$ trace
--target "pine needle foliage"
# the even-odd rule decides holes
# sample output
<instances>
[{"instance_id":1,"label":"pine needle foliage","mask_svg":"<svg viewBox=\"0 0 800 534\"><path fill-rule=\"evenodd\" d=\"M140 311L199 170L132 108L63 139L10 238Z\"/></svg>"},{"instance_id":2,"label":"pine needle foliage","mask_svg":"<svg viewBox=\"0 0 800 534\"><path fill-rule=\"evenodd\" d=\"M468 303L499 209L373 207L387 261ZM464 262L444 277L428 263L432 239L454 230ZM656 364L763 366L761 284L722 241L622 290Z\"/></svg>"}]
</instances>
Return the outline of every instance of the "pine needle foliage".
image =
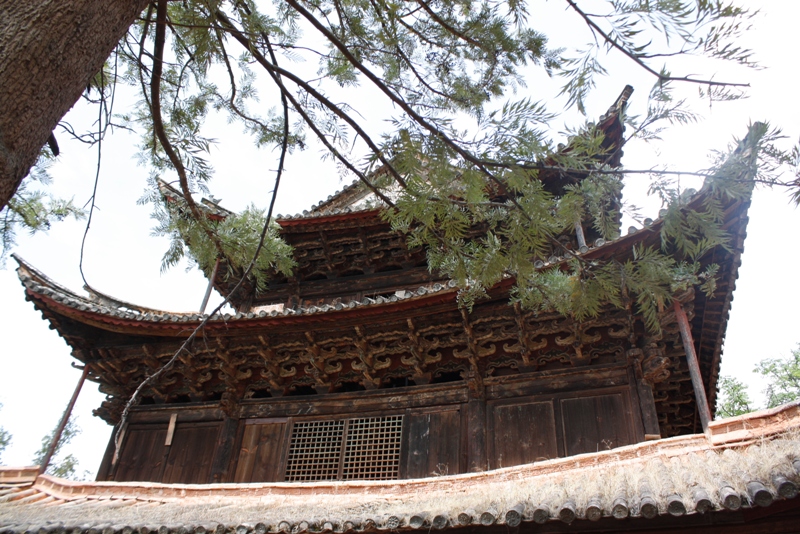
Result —
<instances>
[{"instance_id":1,"label":"pine needle foliage","mask_svg":"<svg viewBox=\"0 0 800 534\"><path fill-rule=\"evenodd\" d=\"M218 258L225 260L229 267L224 274L230 279L240 275L253 259L258 244L261 230L266 223L265 211L252 205L240 213L232 214L221 220L208 219L199 224L188 212L184 205L173 204L160 197L153 215L157 222L152 235L167 236L170 240L169 248L162 258L162 272L176 265L184 258L188 259L191 266L196 266L210 278ZM291 248L278 236L278 226L272 221L264 244L251 273L257 289L266 290L269 278L278 272L289 276L295 264L291 254ZM222 250L224 256L220 257L216 244L209 239L207 229L211 230Z\"/></svg>"},{"instance_id":2,"label":"pine needle foliage","mask_svg":"<svg viewBox=\"0 0 800 534\"><path fill-rule=\"evenodd\" d=\"M20 231L26 231L31 234L48 231L53 223L69 218L79 220L85 218L85 211L74 205L72 199L68 200L55 197L46 190L53 180L47 171L54 161L49 149L45 148L36 164L32 169L27 180L23 181L19 188L6 206L0 210L0 241L2 245L0 252L0 267L4 266L7 255L16 244L17 236Z\"/></svg>"},{"instance_id":3,"label":"pine needle foliage","mask_svg":"<svg viewBox=\"0 0 800 534\"><path fill-rule=\"evenodd\" d=\"M161 268L168 268L186 256L209 276L217 259L225 260L227 276L235 276L249 265L263 215L255 206L217 222L202 217L190 199L195 192L207 193L214 170L206 157L215 140L206 133L205 122L211 112L221 112L249 132L257 146L304 151L308 135L316 138L344 174L361 179L394 229L407 234L409 246L426 248L430 267L459 283L461 304L469 308L501 280L514 279L513 300L536 311L554 310L579 320L597 315L604 306L638 309L651 330L659 330L658 316L676 292L693 287L713 292L716 266L701 263L711 249L729 244L721 225L722 207L728 199L749 194L755 175L770 181L799 158L774 148L779 133L757 131L734 155L729 151L706 173L710 180L697 198L653 170L653 193L661 196L664 212L659 245L638 248L627 262L587 261L568 245L578 226L607 241L619 237L623 169L610 165L630 137L656 141L664 127L696 121L688 103L672 96L676 84L698 85L704 98L728 100L741 97L741 84L673 73L675 57L691 55L753 67L752 53L737 43L754 14L732 2L613 0L583 10L584 1L564 0L564 6L577 17L574 31L590 43L573 49L552 47L535 3L499 0L288 0L272 3L249 0L156 0L134 24L115 52L123 75L116 80L142 89L140 105L122 120L141 133L141 161L160 177L176 171L190 210L164 204L156 190L145 198L154 204L157 234L172 239ZM585 101L606 69L607 54L617 54L654 77L646 115L626 118L629 135L610 151L600 128L589 123L570 128L564 148L552 144L553 122L562 109L552 109L552 95L520 96L532 70L560 79L567 106L585 113ZM256 261L255 286L263 291L271 272L290 273L291 253L271 225L266 246ZM392 110L391 119L378 127L356 110L357 95L342 102L340 87L350 96L366 86ZM759 149L771 164L758 169ZM562 183L552 185L552 172Z\"/></svg>"}]
</instances>

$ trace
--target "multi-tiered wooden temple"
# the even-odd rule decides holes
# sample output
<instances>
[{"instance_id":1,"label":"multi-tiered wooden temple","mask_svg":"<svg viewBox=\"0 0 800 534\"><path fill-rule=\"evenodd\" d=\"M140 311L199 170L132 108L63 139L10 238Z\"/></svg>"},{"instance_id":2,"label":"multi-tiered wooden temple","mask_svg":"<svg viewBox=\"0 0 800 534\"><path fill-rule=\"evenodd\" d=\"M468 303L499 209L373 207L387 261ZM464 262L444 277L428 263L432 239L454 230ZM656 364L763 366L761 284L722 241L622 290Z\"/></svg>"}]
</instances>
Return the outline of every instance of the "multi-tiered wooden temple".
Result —
<instances>
[{"instance_id":1,"label":"multi-tiered wooden temple","mask_svg":"<svg viewBox=\"0 0 800 534\"><path fill-rule=\"evenodd\" d=\"M474 534L554 532L671 531L714 533L796 532L800 517L797 497L800 472L800 404L710 423L704 398L713 406L722 344L745 234L749 196L715 198L729 242L708 252L700 262L720 266L712 295L689 290L675 296L677 304L659 313L660 335L646 329L635 309L607 309L595 319L577 322L556 314L534 314L509 303L510 279L497 285L469 311L458 306L456 286L427 268L425 250L408 250L404 236L393 233L366 192L354 184L302 215L278 218L281 236L293 247L297 267L290 277L273 276L264 291L247 281L231 296L238 275L222 259L211 283L232 300L236 314L211 317L199 337L144 394L120 429L122 409L139 383L162 367L206 316L163 312L119 301L87 287L87 297L63 288L17 257L26 296L72 348L72 353L108 398L95 413L119 430L120 452L110 443L95 482L70 482L43 475L38 468L0 468L0 534L271 534L374 533L384 530L456 529ZM660 246L662 220L654 220L609 242L591 234L589 221L559 239L572 255L588 260L630 260L635 247ZM600 121L609 166L619 165L624 95ZM583 175L542 172L539 177L555 196ZM535 268L556 269L567 260L561 247ZM209 219L223 219L231 213L206 200L202 207ZM689 201L700 210L715 188L705 187ZM181 193L162 183L164 199L181 207Z\"/></svg>"},{"instance_id":2,"label":"multi-tiered wooden temple","mask_svg":"<svg viewBox=\"0 0 800 534\"><path fill-rule=\"evenodd\" d=\"M556 314L535 314L508 303L512 279L499 284L470 311L458 306L456 286L427 269L425 250L408 250L404 236L392 231L377 209L367 207L367 192L354 184L302 215L278 217L282 237L293 247L297 267L291 277L274 277L264 292L246 284L230 298L238 313L214 317L178 363L143 393L124 429L117 457L112 442L98 472L98 480L181 483L406 479L493 469L606 450L649 440L694 433L702 428L675 310L661 312L661 335L650 334L634 309L609 309L595 319L577 322ZM26 295L64 339L108 399L95 412L112 426L120 423L122 409L139 383L169 360L203 315L160 312L120 301L90 289L88 298L66 290L18 258ZM701 261L720 265L717 288L711 297L691 290L677 297L688 314L705 392L713 404L723 336L745 232L747 200L728 200L724 207L724 227L731 237L728 247L717 246ZM659 246L660 219L608 243L588 233L564 241L574 254L589 260L628 260L635 246ZM598 124L618 165L622 105L616 105ZM226 295L237 279L223 261L212 283ZM581 176L540 177L554 189ZM210 217L227 217L226 211L207 201L204 206ZM164 183L161 188L167 202L180 202L180 195ZM541 268L554 268L566 258L553 255ZM709 191L703 189L695 198L698 205Z\"/></svg>"}]
</instances>

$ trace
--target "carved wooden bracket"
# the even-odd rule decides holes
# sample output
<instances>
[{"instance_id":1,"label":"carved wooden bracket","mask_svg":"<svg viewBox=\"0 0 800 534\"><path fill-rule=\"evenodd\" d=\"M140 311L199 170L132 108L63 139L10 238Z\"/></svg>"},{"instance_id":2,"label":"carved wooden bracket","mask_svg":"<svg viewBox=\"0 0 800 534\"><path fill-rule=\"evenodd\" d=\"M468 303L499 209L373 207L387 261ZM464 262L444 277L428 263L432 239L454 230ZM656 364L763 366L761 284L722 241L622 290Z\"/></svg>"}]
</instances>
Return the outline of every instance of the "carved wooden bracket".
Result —
<instances>
[{"instance_id":1,"label":"carved wooden bracket","mask_svg":"<svg viewBox=\"0 0 800 534\"><path fill-rule=\"evenodd\" d=\"M663 348L658 343L652 342L644 348L644 358L641 363L642 369L643 379L651 385L667 380L670 376L670 359L666 356Z\"/></svg>"}]
</instances>

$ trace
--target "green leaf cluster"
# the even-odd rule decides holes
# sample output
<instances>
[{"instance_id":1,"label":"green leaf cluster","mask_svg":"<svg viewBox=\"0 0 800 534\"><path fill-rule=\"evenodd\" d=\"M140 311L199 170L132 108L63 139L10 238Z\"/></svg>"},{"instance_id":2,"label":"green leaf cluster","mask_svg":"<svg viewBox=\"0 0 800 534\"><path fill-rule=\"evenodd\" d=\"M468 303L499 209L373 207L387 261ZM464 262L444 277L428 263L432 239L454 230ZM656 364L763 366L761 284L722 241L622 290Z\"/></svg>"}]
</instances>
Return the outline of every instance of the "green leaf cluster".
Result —
<instances>
[{"instance_id":1,"label":"green leaf cluster","mask_svg":"<svg viewBox=\"0 0 800 534\"><path fill-rule=\"evenodd\" d=\"M2 461L2 455L5 450L11 442L11 434L6 430L0 426L0 465ZM0 404L0 409L2 409L2 404Z\"/></svg>"},{"instance_id":2,"label":"green leaf cluster","mask_svg":"<svg viewBox=\"0 0 800 534\"><path fill-rule=\"evenodd\" d=\"M6 257L16 243L16 238L19 231L26 231L32 234L48 231L53 223L68 218L79 220L85 218L85 211L74 205L72 199L68 200L57 198L45 190L40 188L49 186L52 180L47 171L54 159L48 149L44 149L36 164L32 169L28 178L20 185L15 194L6 206L0 210L0 241L3 247L0 251L0 266L4 266Z\"/></svg>"},{"instance_id":3,"label":"green leaf cluster","mask_svg":"<svg viewBox=\"0 0 800 534\"><path fill-rule=\"evenodd\" d=\"M719 396L717 400L716 415L719 418L725 418L732 417L748 413L753 410L752 406L752 402L747 392L747 386L742 382L734 377L728 376L721 376L718 385L720 392Z\"/></svg>"},{"instance_id":4,"label":"green leaf cluster","mask_svg":"<svg viewBox=\"0 0 800 534\"><path fill-rule=\"evenodd\" d=\"M756 365L755 372L767 378L769 382L767 388L765 389L767 408L771 408L800 398L800 346L792 351L790 357L783 359L763 359Z\"/></svg>"},{"instance_id":5,"label":"green leaf cluster","mask_svg":"<svg viewBox=\"0 0 800 534\"><path fill-rule=\"evenodd\" d=\"M76 471L79 461L72 453L60 458L60 454L64 449L72 440L76 436L80 434L81 429L71 417L67 423L61 435L61 439L56 446L46 473L55 476L62 478L75 478ZM41 447L36 452L32 461L33 465L42 465L53 438L58 427L58 424L50 433L42 438Z\"/></svg>"},{"instance_id":6,"label":"green leaf cluster","mask_svg":"<svg viewBox=\"0 0 800 534\"><path fill-rule=\"evenodd\" d=\"M766 404L765 408L773 408L800 399L800 344L787 358L768 358L760 360L756 365L753 372L762 375L767 381L767 385L764 391ZM717 417L729 417L749 412L755 409L749 397L746 384L735 378L727 376L721 376L718 385L719 392L716 411Z\"/></svg>"},{"instance_id":7,"label":"green leaf cluster","mask_svg":"<svg viewBox=\"0 0 800 534\"><path fill-rule=\"evenodd\" d=\"M611 0L590 13L571 0L565 6L577 15L574 31L584 31L590 43L571 51L548 46L547 22L537 17L534 4L512 0L287 0L270 4L251 0L186 0L167 4L167 49L159 89L165 133L180 162L170 161L155 135L150 102L155 28L154 9L149 8L116 49L126 82L141 88L141 103L125 120L142 133L141 160L159 177L185 166L189 190L206 192L213 171L206 157L214 140L203 132L207 115L218 110L242 125L260 147L304 150L306 135L315 135L345 174L354 174L381 193L391 227L408 234L409 245L427 248L430 267L459 283L462 304L468 307L502 279L515 279L514 299L535 310L555 310L580 320L596 315L605 306L637 308L653 331L659 328L659 315L675 293L693 287L713 292L716 267L701 262L712 248L728 245L721 223L725 201L749 194L755 172L770 178L797 158L773 150L774 168L760 171L758 156L771 134L761 131L731 158L728 151L707 173L710 178L700 201L658 172L651 192L662 197L664 212L659 245L639 249L625 262L587 261L576 254L577 227L607 241L618 237L621 214L621 175L611 165L632 135L656 140L665 124L686 124L696 119L684 101L672 97L677 83L697 83L709 98L734 98L736 90L724 83L671 74L667 58L689 54L751 66L751 53L736 42L753 14L729 2ZM567 145L554 147L550 137L556 115L545 98L516 98L531 70L561 77L568 105L585 112L585 100L605 70L606 53L619 53L655 77L646 116L626 119L633 133L610 149L599 127L590 123L568 131ZM161 267L166 268L187 256L208 275L221 255L229 267L225 276L236 276L250 264L263 216L255 207L221 221L192 220L187 209L162 205L158 193L152 194L158 233L172 240ZM271 272L290 272L290 253L273 226L253 276L258 289L265 289ZM350 92L366 86L394 110L386 134L355 109L356 98L341 103L340 86ZM315 75L301 64L316 63Z\"/></svg>"},{"instance_id":8,"label":"green leaf cluster","mask_svg":"<svg viewBox=\"0 0 800 534\"><path fill-rule=\"evenodd\" d=\"M459 283L462 304L469 307L503 278L515 279L513 298L525 307L538 311L555 311L580 321L595 316L607 305L621 308L636 307L651 331L660 331L659 317L675 294L695 287L710 294L714 291L717 265L702 262L712 248L727 246L728 237L722 227L724 201L747 194L740 189L752 186L752 157L763 127L751 127L751 135L710 172L712 176L700 194L680 190L677 184L664 180L653 187L665 202L659 229L660 247L634 247L631 258L622 262L581 259L575 243L576 222L586 229L592 227L605 241L618 238L621 179L602 164L602 135L592 128L570 139L570 145L546 158L580 178L555 192L551 174L543 182L538 169L516 165L491 170L497 181L489 182L484 174L472 166L461 164L452 148L432 136L417 136L403 129L392 140L393 166L405 175L406 188L385 215L395 229L409 234L409 246L427 248L430 269L444 274ZM408 155L425 153L422 159Z\"/></svg>"},{"instance_id":9,"label":"green leaf cluster","mask_svg":"<svg viewBox=\"0 0 800 534\"><path fill-rule=\"evenodd\" d=\"M254 257L266 219L264 210L251 205L240 213L229 215L221 220L208 219L199 223L189 215L184 205L175 205L160 198L153 216L158 221L152 235L167 236L170 240L170 245L162 260L161 270L165 271L185 258L200 269L210 278L218 257L224 262L224 276L235 281L240 278ZM257 258L250 275L258 291L266 290L270 277L278 273L290 275L295 264L291 253L293 249L279 237L277 224L272 221L265 237L264 245ZM221 248L223 258L215 243L208 237L207 229L211 231Z\"/></svg>"}]
</instances>

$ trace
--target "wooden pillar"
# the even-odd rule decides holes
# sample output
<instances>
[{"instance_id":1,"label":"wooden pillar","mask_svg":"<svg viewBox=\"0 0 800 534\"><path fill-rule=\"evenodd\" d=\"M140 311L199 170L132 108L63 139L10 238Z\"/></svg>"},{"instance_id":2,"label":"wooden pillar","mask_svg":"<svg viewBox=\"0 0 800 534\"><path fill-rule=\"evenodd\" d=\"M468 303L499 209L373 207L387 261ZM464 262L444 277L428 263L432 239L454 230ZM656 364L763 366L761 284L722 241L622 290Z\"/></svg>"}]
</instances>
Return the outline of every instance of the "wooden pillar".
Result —
<instances>
[{"instance_id":1,"label":"wooden pillar","mask_svg":"<svg viewBox=\"0 0 800 534\"><path fill-rule=\"evenodd\" d=\"M70 417L75 404L89 371L89 365L85 363L82 374L59 424L54 434L39 470L39 474L44 474L48 466L55 451Z\"/></svg>"},{"instance_id":2,"label":"wooden pillar","mask_svg":"<svg viewBox=\"0 0 800 534\"><path fill-rule=\"evenodd\" d=\"M220 258L218 257L215 262L214 268L213 268L211 276L209 277L209 281L199 312L200 314L204 314L209 300L218 271L220 263Z\"/></svg>"},{"instance_id":3,"label":"wooden pillar","mask_svg":"<svg viewBox=\"0 0 800 534\"><path fill-rule=\"evenodd\" d=\"M211 473L209 482L213 483L226 482L230 481L228 470L231 463L235 445L239 421L238 417L233 417L226 415L223 421L217 441L211 467Z\"/></svg>"},{"instance_id":4,"label":"wooden pillar","mask_svg":"<svg viewBox=\"0 0 800 534\"><path fill-rule=\"evenodd\" d=\"M640 410L645 440L660 439L660 431L655 403L651 385L644 379L641 365L642 351L639 349L633 349L628 351L628 370L629 380L633 386L633 392L637 399Z\"/></svg>"},{"instance_id":5,"label":"wooden pillar","mask_svg":"<svg viewBox=\"0 0 800 534\"><path fill-rule=\"evenodd\" d=\"M466 431L468 470L474 472L487 470L488 464L486 445L487 441L486 408L484 389L482 381L473 377L468 379L469 399L466 405L467 415L467 427Z\"/></svg>"},{"instance_id":6,"label":"wooden pillar","mask_svg":"<svg viewBox=\"0 0 800 534\"><path fill-rule=\"evenodd\" d=\"M689 323L686 314L678 300L674 300L674 307L678 324L686 355L692 383L696 398L698 412L704 432L707 432L711 415L701 374Z\"/></svg>"}]
</instances>

